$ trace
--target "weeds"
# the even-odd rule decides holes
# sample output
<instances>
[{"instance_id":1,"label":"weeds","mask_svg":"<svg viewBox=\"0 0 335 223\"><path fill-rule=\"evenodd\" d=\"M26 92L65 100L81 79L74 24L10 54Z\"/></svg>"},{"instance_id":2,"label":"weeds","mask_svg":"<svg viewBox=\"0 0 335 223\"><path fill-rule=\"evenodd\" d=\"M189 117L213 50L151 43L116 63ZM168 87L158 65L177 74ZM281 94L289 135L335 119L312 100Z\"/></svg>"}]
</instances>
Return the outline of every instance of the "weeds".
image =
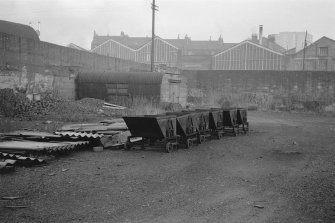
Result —
<instances>
[{"instance_id":1,"label":"weeds","mask_svg":"<svg viewBox=\"0 0 335 223\"><path fill-rule=\"evenodd\" d=\"M188 103L194 104L194 106L221 107L228 107L232 106L243 107L256 107L260 110L271 110L294 111L330 112L335 110L334 101L335 103L335 98L328 95L327 96L319 92L311 92L307 93L295 92L285 92L279 89L276 91L262 90L234 92L235 91L225 91L221 89L211 89L206 91L202 90L193 89L188 92L192 94L188 98Z\"/></svg>"}]
</instances>

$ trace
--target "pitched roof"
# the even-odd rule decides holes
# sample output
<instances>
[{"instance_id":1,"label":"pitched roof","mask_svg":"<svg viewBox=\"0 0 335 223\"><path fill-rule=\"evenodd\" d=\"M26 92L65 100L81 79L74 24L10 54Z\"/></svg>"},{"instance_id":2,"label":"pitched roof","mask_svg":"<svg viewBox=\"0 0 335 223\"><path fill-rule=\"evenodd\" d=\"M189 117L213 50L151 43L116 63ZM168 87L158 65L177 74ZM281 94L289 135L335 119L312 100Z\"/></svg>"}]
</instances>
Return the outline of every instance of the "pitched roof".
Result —
<instances>
[{"instance_id":1,"label":"pitched roof","mask_svg":"<svg viewBox=\"0 0 335 223\"><path fill-rule=\"evenodd\" d=\"M190 41L185 47L185 48L195 50L215 50L219 48L221 44L219 41Z\"/></svg>"},{"instance_id":2,"label":"pitched roof","mask_svg":"<svg viewBox=\"0 0 335 223\"><path fill-rule=\"evenodd\" d=\"M263 37L262 40L262 45L268 48L278 52L282 53L286 51L286 49L274 42L265 37Z\"/></svg>"},{"instance_id":3,"label":"pitched roof","mask_svg":"<svg viewBox=\"0 0 335 223\"><path fill-rule=\"evenodd\" d=\"M138 37L120 36L112 36L111 39L113 39L115 41L127 46L131 48L136 49L151 41L151 38L149 37Z\"/></svg>"},{"instance_id":4,"label":"pitched roof","mask_svg":"<svg viewBox=\"0 0 335 223\"><path fill-rule=\"evenodd\" d=\"M296 52L296 47L289 49L284 52L284 54L289 55L295 54Z\"/></svg>"},{"instance_id":5,"label":"pitched roof","mask_svg":"<svg viewBox=\"0 0 335 223\"><path fill-rule=\"evenodd\" d=\"M187 40L185 39L163 39L165 40L171 44L177 47L177 48L181 48L186 44Z\"/></svg>"},{"instance_id":6,"label":"pitched roof","mask_svg":"<svg viewBox=\"0 0 335 223\"><path fill-rule=\"evenodd\" d=\"M86 51L87 51L87 50L73 43L71 43L67 45L67 47L79 50Z\"/></svg>"},{"instance_id":7,"label":"pitched roof","mask_svg":"<svg viewBox=\"0 0 335 223\"><path fill-rule=\"evenodd\" d=\"M130 37L126 35L120 36L103 36L95 35L92 42L91 47L91 49L93 49L97 46L98 46L111 39L115 41L133 49L136 49L151 41L151 38L149 37Z\"/></svg>"},{"instance_id":8,"label":"pitched roof","mask_svg":"<svg viewBox=\"0 0 335 223\"><path fill-rule=\"evenodd\" d=\"M39 41L39 38L35 30L31 27L30 26L17 23L10 22L8 21L0 20L0 32L12 35L23 37L35 40L35 41Z\"/></svg>"},{"instance_id":9,"label":"pitched roof","mask_svg":"<svg viewBox=\"0 0 335 223\"><path fill-rule=\"evenodd\" d=\"M111 39L111 36L102 36L94 35L91 45L91 49L92 49L101 44L105 42L110 39Z\"/></svg>"},{"instance_id":10,"label":"pitched roof","mask_svg":"<svg viewBox=\"0 0 335 223\"><path fill-rule=\"evenodd\" d=\"M190 39L164 39L157 36L157 37L176 47L180 49L193 50L208 50L218 52L231 47L237 43L224 43L217 41L210 40L206 41L197 41L199 40L194 41ZM91 50L109 40L113 40L130 48L134 49L138 49L151 41L151 37L129 37L128 35L112 36L104 36L94 35Z\"/></svg>"},{"instance_id":11,"label":"pitched roof","mask_svg":"<svg viewBox=\"0 0 335 223\"><path fill-rule=\"evenodd\" d=\"M243 44L248 43L259 47L271 52L281 55L284 53L280 52L279 52L272 49L268 48L263 45L261 45L250 40L245 40L241 42L221 51L222 52L219 52L212 56L214 56L214 57L226 52L239 46Z\"/></svg>"},{"instance_id":12,"label":"pitched roof","mask_svg":"<svg viewBox=\"0 0 335 223\"><path fill-rule=\"evenodd\" d=\"M312 43L306 47L305 47L305 51L307 49L316 43L322 40L322 39L326 39L331 41L335 43L335 40L332 39L328 37L324 36L320 38ZM304 49L301 49L301 50L295 53L296 54L297 54L303 51Z\"/></svg>"}]
</instances>

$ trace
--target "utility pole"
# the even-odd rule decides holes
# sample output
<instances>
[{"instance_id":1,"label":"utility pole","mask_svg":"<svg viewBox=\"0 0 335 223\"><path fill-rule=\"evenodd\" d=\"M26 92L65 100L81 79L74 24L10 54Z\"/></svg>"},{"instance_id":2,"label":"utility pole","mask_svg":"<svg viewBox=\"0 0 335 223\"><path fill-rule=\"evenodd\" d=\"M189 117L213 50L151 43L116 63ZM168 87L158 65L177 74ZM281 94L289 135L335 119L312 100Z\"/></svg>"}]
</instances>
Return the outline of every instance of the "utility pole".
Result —
<instances>
[{"instance_id":1,"label":"utility pole","mask_svg":"<svg viewBox=\"0 0 335 223\"><path fill-rule=\"evenodd\" d=\"M154 70L154 60L155 56L153 55L155 55L154 48L155 30L155 11L158 11L157 7L159 6L155 5L155 0L153 0L152 5L151 3L152 13L152 34L151 51L151 72L155 71Z\"/></svg>"},{"instance_id":2,"label":"utility pole","mask_svg":"<svg viewBox=\"0 0 335 223\"><path fill-rule=\"evenodd\" d=\"M305 49L307 45L307 29L306 31L304 43L303 54L302 69L304 72L305 68Z\"/></svg>"}]
</instances>

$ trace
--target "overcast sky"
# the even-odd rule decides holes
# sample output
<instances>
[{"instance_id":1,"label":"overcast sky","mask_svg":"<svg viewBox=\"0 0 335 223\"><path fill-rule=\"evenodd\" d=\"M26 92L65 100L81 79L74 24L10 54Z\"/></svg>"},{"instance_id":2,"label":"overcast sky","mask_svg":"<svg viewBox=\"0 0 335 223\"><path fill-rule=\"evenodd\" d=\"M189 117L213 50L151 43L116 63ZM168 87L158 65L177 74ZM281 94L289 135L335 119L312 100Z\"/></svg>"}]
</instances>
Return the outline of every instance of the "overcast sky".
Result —
<instances>
[{"instance_id":1,"label":"overcast sky","mask_svg":"<svg viewBox=\"0 0 335 223\"><path fill-rule=\"evenodd\" d=\"M323 36L335 39L335 30L334 26L335 16L335 0L156 0L159 10L156 15L156 35L165 38L177 38L178 34L183 37L187 34L193 40L199 40L218 39L222 35L224 42L239 42L251 36L251 32L257 32L258 25L264 25L264 34L266 35L283 31L307 31L314 36L314 40ZM61 45L66 45L72 42L89 50L94 30L100 35L119 35L122 30L130 36L151 36L151 10L150 5L153 0L0 0L0 19L15 22L26 24L30 22L37 28L37 22L41 21L41 40Z\"/></svg>"}]
</instances>

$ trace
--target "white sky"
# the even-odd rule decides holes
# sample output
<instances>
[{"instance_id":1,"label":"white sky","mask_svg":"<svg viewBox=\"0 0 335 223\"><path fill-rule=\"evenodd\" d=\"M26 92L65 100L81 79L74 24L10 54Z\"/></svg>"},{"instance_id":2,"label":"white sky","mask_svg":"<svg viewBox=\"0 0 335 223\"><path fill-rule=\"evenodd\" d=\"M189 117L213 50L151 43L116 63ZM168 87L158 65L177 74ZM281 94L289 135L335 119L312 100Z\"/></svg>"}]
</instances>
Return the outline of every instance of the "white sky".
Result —
<instances>
[{"instance_id":1,"label":"white sky","mask_svg":"<svg viewBox=\"0 0 335 223\"><path fill-rule=\"evenodd\" d=\"M251 32L257 32L259 23L263 25L265 36L283 31L307 31L314 36L314 40L326 35L335 40L335 0L156 0L159 10L156 15L156 35L165 38L177 38L178 33L182 38L187 34L194 40L208 40L211 35L213 40L222 35L224 42L239 42L251 36ZM99 35L119 35L122 30L130 36L151 36L151 10L150 5L153 0L0 0L0 20L4 20L26 24L32 23L37 27L37 21L41 21L41 40L65 46L71 42L88 49L93 38L93 31L96 30Z\"/></svg>"}]
</instances>

